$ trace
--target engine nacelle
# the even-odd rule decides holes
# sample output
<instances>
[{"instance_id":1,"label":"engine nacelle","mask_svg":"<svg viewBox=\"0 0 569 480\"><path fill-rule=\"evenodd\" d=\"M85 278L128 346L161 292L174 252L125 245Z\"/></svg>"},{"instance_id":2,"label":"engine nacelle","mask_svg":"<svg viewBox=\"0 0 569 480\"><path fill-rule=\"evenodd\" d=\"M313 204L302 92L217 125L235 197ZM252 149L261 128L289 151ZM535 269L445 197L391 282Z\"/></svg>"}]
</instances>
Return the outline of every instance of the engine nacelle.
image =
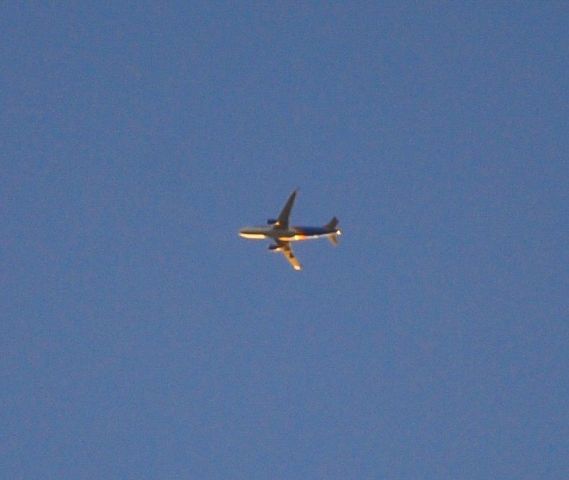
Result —
<instances>
[{"instance_id":1,"label":"engine nacelle","mask_svg":"<svg viewBox=\"0 0 569 480\"><path fill-rule=\"evenodd\" d=\"M268 219L267 222L268 225L273 225L277 223L277 220L275 219Z\"/></svg>"},{"instance_id":2,"label":"engine nacelle","mask_svg":"<svg viewBox=\"0 0 569 480\"><path fill-rule=\"evenodd\" d=\"M281 252L283 249L284 248L278 245L271 245L268 247L269 251L274 252Z\"/></svg>"}]
</instances>

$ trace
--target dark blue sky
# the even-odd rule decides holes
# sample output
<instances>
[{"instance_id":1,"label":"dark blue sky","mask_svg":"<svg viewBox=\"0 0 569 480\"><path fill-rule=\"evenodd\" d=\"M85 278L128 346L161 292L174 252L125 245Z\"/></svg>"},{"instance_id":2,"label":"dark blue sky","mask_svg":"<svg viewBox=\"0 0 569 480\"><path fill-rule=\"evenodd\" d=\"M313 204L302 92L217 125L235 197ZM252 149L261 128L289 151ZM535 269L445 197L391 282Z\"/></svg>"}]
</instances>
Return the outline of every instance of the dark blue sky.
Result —
<instances>
[{"instance_id":1,"label":"dark blue sky","mask_svg":"<svg viewBox=\"0 0 569 480\"><path fill-rule=\"evenodd\" d=\"M569 8L566 2L307 2L143 2L3 2L0 8L0 220L1 302L0 477L10 479L191 479L508 479L569 479L569 256L567 252L569 228ZM321 225L337 214L345 234L336 250L325 241L298 245L295 250L306 270L298 273L264 244L239 239L237 228L275 216L294 187L301 187L292 221Z\"/></svg>"}]
</instances>

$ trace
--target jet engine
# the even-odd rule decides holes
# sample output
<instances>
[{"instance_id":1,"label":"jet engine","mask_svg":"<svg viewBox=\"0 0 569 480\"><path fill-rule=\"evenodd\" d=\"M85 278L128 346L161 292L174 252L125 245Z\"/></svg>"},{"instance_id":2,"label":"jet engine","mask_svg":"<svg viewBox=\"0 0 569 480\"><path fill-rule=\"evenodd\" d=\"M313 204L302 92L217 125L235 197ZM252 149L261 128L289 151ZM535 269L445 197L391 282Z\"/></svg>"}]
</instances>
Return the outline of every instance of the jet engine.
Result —
<instances>
[{"instance_id":1,"label":"jet engine","mask_svg":"<svg viewBox=\"0 0 569 480\"><path fill-rule=\"evenodd\" d=\"M273 225L277 223L277 220L275 219L268 219L267 222L268 225Z\"/></svg>"},{"instance_id":2,"label":"jet engine","mask_svg":"<svg viewBox=\"0 0 569 480\"><path fill-rule=\"evenodd\" d=\"M281 252L283 249L283 247L278 245L269 245L268 249L272 252Z\"/></svg>"}]
</instances>

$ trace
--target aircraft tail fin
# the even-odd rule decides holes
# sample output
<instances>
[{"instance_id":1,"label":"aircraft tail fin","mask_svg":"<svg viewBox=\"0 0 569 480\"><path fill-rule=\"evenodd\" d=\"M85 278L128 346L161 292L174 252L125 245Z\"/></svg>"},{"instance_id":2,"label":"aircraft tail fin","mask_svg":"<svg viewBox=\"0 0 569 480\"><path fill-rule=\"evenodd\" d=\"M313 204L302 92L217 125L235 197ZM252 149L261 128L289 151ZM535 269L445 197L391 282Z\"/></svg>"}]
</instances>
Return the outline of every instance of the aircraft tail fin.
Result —
<instances>
[{"instance_id":1,"label":"aircraft tail fin","mask_svg":"<svg viewBox=\"0 0 569 480\"><path fill-rule=\"evenodd\" d=\"M337 226L339 221L338 220L336 217L333 217L331 221L326 224L325 227L328 228L332 229L336 227Z\"/></svg>"},{"instance_id":2,"label":"aircraft tail fin","mask_svg":"<svg viewBox=\"0 0 569 480\"><path fill-rule=\"evenodd\" d=\"M330 222L328 222L325 226L325 228L332 230L333 230L333 232L327 236L328 240L335 246L338 245L338 235L341 234L340 230L336 228L339 222L339 220L335 217L333 217Z\"/></svg>"}]
</instances>

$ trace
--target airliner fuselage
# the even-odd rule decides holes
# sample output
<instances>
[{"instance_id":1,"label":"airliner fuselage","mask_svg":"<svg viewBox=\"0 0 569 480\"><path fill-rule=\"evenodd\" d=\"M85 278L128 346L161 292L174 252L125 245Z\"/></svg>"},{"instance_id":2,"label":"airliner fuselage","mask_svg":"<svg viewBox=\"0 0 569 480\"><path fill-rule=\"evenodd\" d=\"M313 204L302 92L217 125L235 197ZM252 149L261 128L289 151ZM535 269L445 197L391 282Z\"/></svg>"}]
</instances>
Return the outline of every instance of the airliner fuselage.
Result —
<instances>
[{"instance_id":1,"label":"airliner fuselage","mask_svg":"<svg viewBox=\"0 0 569 480\"><path fill-rule=\"evenodd\" d=\"M271 227L266 227L247 227L243 228L239 231L239 235L244 238L251 239L272 239L287 242L300 241L341 234L340 229L336 228L294 226L287 229L279 229Z\"/></svg>"}]
</instances>

